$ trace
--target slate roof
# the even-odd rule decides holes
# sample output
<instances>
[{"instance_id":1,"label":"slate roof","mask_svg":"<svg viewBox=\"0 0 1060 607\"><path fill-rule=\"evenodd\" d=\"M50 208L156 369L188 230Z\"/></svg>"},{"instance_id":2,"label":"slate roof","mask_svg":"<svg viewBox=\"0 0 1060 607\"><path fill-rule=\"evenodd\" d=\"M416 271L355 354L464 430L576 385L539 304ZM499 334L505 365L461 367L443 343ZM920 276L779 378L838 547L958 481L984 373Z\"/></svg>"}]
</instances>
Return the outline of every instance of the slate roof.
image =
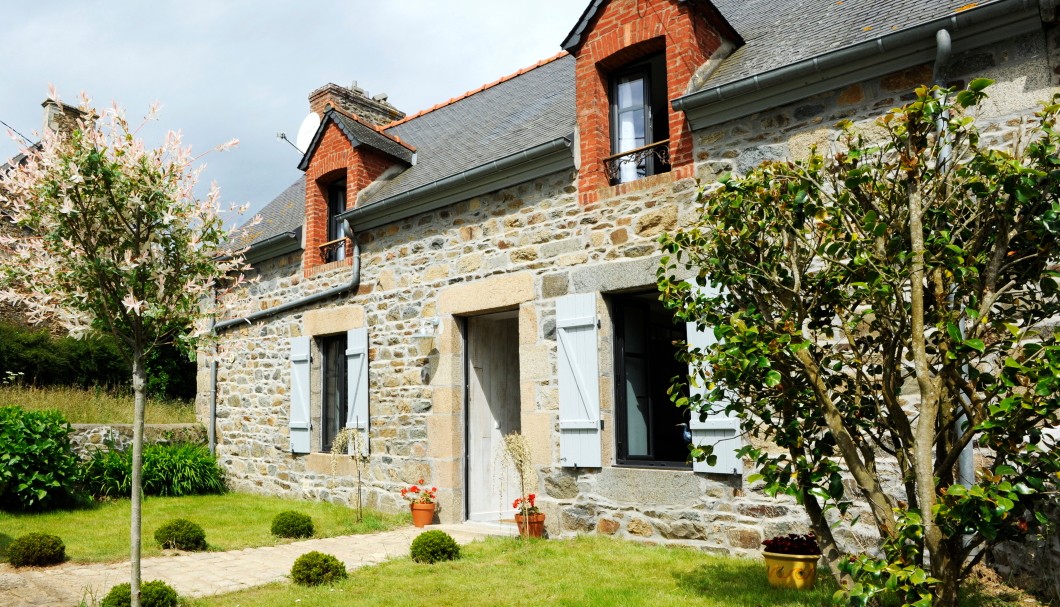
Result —
<instances>
[{"instance_id":1,"label":"slate roof","mask_svg":"<svg viewBox=\"0 0 1060 607\"><path fill-rule=\"evenodd\" d=\"M364 195L359 204L371 204L559 138L571 135L575 129L574 92L574 58L564 53L553 59L431 111L399 122L384 131L416 145L418 163Z\"/></svg>"},{"instance_id":2,"label":"slate roof","mask_svg":"<svg viewBox=\"0 0 1060 607\"><path fill-rule=\"evenodd\" d=\"M362 194L360 205L372 204L571 134L575 131L574 84L574 58L565 53L385 127L382 132L415 148L415 164L387 181L378 183ZM716 87L767 72L967 10L977 9L1000 0L809 0L712 0L713 4L746 43L721 63L699 90ZM261 211L263 220L242 242L255 243L300 227L303 221L304 177L287 189ZM346 135L401 158L400 153L412 158L409 148L338 112L331 112ZM592 0L570 36L577 35L584 20L591 19L603 0Z\"/></svg>"},{"instance_id":3,"label":"slate roof","mask_svg":"<svg viewBox=\"0 0 1060 607\"><path fill-rule=\"evenodd\" d=\"M234 248L238 249L260 243L273 237L289 232L295 232L301 229L304 223L305 203L305 179L303 175L258 212L256 216L261 216L261 221L255 225L240 231L232 244ZM252 218L243 225L245 226L253 222Z\"/></svg>"},{"instance_id":4,"label":"slate roof","mask_svg":"<svg viewBox=\"0 0 1060 607\"><path fill-rule=\"evenodd\" d=\"M725 60L700 89L712 88L773 70L940 18L955 14L962 8L979 8L997 1L943 0L711 0L715 6L743 38L746 43Z\"/></svg>"}]
</instances>

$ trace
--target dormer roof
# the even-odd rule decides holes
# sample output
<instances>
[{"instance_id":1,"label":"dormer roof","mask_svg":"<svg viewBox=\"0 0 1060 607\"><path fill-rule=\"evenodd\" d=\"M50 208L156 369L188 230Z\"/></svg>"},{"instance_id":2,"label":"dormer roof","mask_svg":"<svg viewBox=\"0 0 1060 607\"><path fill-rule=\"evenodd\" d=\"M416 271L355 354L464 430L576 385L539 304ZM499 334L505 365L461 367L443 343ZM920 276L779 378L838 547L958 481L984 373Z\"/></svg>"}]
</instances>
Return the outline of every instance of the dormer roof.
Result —
<instances>
[{"instance_id":1,"label":"dormer roof","mask_svg":"<svg viewBox=\"0 0 1060 607\"><path fill-rule=\"evenodd\" d=\"M561 48L575 55L585 39L585 35L592 26L594 19L602 10L608 0L592 0L570 32L561 44ZM734 29L722 18L715 23L723 30L719 32L722 36L738 45L742 43L741 34ZM703 4L719 17L723 15L710 0L675 0L679 3Z\"/></svg>"},{"instance_id":2,"label":"dormer roof","mask_svg":"<svg viewBox=\"0 0 1060 607\"><path fill-rule=\"evenodd\" d=\"M415 148L394 137L383 132L376 127L353 116L348 115L332 107L324 115L298 167L302 171L306 170L329 125L334 124L349 141L352 147L366 146L385 155L410 165L414 164Z\"/></svg>"}]
</instances>

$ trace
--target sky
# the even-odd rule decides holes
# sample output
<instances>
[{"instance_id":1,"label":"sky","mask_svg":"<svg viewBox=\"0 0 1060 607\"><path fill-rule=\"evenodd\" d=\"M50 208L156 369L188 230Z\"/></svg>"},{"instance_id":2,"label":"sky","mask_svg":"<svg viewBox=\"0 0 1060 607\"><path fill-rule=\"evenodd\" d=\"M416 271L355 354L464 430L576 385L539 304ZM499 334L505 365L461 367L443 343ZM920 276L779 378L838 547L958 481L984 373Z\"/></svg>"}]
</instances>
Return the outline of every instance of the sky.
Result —
<instances>
[{"instance_id":1,"label":"sky","mask_svg":"<svg viewBox=\"0 0 1060 607\"><path fill-rule=\"evenodd\" d=\"M372 95L387 92L391 104L410 115L555 55L589 0L387 0L382 2L362 0L179 0L40 0L27 2L4 2L0 22L0 120L34 140L42 125L42 103L54 83L62 101L76 105L79 92L87 92L96 107L109 107L114 101L125 108L131 121L146 114L152 101L163 104L159 119L141 131L148 144L158 144L167 130L182 130L185 143L200 153L236 137L241 144L230 152L206 154L202 183L217 182L226 202L251 205L251 214L300 177L298 151L276 137L282 131L293 141L308 110L308 93L331 81L348 87L353 81ZM15 155L19 148L0 124L0 161Z\"/></svg>"}]
</instances>

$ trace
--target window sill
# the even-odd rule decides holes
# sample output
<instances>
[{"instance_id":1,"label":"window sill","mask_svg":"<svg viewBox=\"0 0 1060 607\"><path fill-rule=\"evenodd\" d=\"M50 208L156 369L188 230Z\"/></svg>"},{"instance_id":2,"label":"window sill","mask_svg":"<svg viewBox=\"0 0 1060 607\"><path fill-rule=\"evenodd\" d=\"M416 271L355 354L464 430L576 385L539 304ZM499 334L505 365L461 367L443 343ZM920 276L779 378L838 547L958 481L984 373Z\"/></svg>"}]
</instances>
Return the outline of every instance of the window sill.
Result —
<instances>
[{"instance_id":1,"label":"window sill","mask_svg":"<svg viewBox=\"0 0 1060 607\"><path fill-rule=\"evenodd\" d=\"M667 463L654 463L626 461L617 463L612 467L630 469L660 470L673 471L685 471L692 472L694 468L689 464Z\"/></svg>"},{"instance_id":2,"label":"window sill","mask_svg":"<svg viewBox=\"0 0 1060 607\"><path fill-rule=\"evenodd\" d=\"M347 455L334 455L330 453L318 453L307 454L306 461L306 471L312 473L330 476L343 477L356 476L356 466L353 458Z\"/></svg>"},{"instance_id":3,"label":"window sill","mask_svg":"<svg viewBox=\"0 0 1060 607\"><path fill-rule=\"evenodd\" d=\"M609 186L605 186L593 191L584 192L579 195L579 202L583 205L610 199L615 197L656 187L665 186L684 179L693 177L695 173L695 164L689 164L673 168L668 172L649 176L625 183Z\"/></svg>"},{"instance_id":4,"label":"window sill","mask_svg":"<svg viewBox=\"0 0 1060 607\"><path fill-rule=\"evenodd\" d=\"M329 271L345 267L352 266L352 257L345 258L347 259L337 261L319 264L306 269L304 273L304 278L310 278Z\"/></svg>"}]
</instances>

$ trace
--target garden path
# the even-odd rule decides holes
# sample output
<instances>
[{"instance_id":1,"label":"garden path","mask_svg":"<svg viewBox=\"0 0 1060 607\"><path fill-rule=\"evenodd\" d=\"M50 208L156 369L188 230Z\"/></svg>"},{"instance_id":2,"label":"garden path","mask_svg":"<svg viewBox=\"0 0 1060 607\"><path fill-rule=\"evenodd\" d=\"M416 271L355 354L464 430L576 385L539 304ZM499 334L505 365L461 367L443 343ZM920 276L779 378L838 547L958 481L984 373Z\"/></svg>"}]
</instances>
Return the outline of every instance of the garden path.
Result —
<instances>
[{"instance_id":1,"label":"garden path","mask_svg":"<svg viewBox=\"0 0 1060 607\"><path fill-rule=\"evenodd\" d=\"M141 565L143 581L162 579L183 596L198 597L228 592L285 580L297 556L314 550L334 555L350 570L407 554L411 541L423 530L408 527L386 532L309 540L274 546L224 552L180 553L143 559ZM129 562L103 564L85 564L67 563L56 567L16 569L7 564L0 564L0 607L74 607L97 604L112 586L129 580ZM456 525L431 525L428 529L442 529L463 545L491 535L505 535L515 531L495 526L470 524Z\"/></svg>"}]
</instances>

